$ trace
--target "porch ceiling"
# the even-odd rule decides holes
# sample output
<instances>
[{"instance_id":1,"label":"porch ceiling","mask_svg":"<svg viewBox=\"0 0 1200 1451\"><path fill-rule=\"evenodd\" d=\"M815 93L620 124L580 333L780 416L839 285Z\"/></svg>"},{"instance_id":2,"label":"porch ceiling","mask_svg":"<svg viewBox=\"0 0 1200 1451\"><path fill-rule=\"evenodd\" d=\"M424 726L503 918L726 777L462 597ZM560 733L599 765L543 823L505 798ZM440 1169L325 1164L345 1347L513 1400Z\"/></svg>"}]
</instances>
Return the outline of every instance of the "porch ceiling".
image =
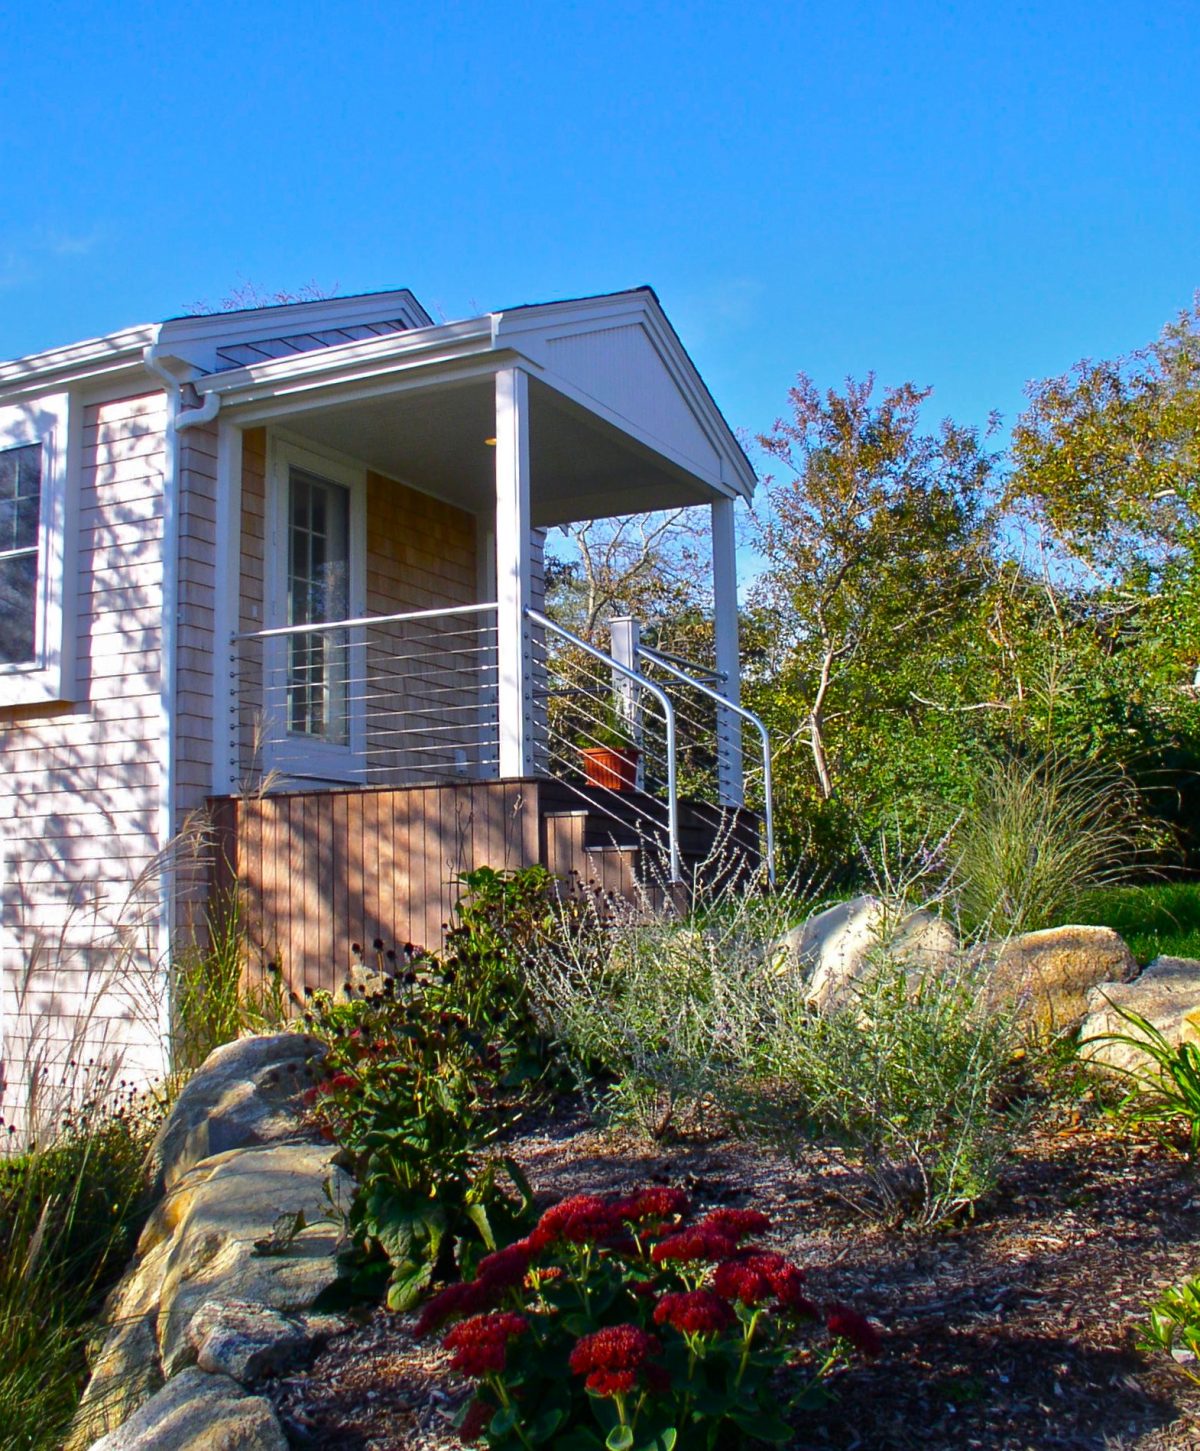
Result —
<instances>
[{"instance_id":1,"label":"porch ceiling","mask_svg":"<svg viewBox=\"0 0 1200 1451\"><path fill-rule=\"evenodd\" d=\"M288 431L323 447L350 456L373 469L474 512L487 513L494 505L495 453L486 441L495 435L495 387L491 375L293 412L284 419ZM538 379L530 379L531 513L536 526L710 502L716 495L711 486Z\"/></svg>"}]
</instances>

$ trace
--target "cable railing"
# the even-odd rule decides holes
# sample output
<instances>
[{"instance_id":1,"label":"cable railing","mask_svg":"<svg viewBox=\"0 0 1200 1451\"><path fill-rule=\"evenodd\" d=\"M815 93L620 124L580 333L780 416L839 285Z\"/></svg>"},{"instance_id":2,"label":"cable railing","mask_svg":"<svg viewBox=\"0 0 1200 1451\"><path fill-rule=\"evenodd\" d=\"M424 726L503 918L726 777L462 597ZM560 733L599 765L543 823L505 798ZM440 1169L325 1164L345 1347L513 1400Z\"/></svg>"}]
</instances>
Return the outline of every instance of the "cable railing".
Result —
<instances>
[{"instance_id":1,"label":"cable railing","mask_svg":"<svg viewBox=\"0 0 1200 1451\"><path fill-rule=\"evenodd\" d=\"M241 790L261 789L265 781L278 787L346 784L366 786L430 785L492 777L498 773L498 682L495 603L487 603L265 629L235 635L232 662L235 677L229 733L230 765Z\"/></svg>"},{"instance_id":2,"label":"cable railing","mask_svg":"<svg viewBox=\"0 0 1200 1451\"><path fill-rule=\"evenodd\" d=\"M499 777L500 687L494 602L253 630L234 636L230 662L233 677L228 725L229 779L238 792L348 786L428 786ZM763 814L766 875L774 882L774 839L769 738L759 717L725 698L721 673L641 643L634 621L614 622L613 652L609 654L535 609L526 610L532 668L532 692L521 705L531 726L534 771L560 781L590 815L607 821L611 845L654 847L671 884L682 882L685 844L717 824L739 836L747 827L737 814L747 796ZM758 749L743 752L743 736L755 731ZM681 838L681 801L688 806Z\"/></svg>"},{"instance_id":3,"label":"cable railing","mask_svg":"<svg viewBox=\"0 0 1200 1451\"><path fill-rule=\"evenodd\" d=\"M656 841L666 829L669 879L674 885L683 881L674 708L667 691L538 611L526 611L533 628L535 765L540 773L560 779L591 812L609 817L615 842L632 829L642 840ZM646 720L657 720L661 752L644 756L639 740Z\"/></svg>"},{"instance_id":4,"label":"cable railing","mask_svg":"<svg viewBox=\"0 0 1200 1451\"><path fill-rule=\"evenodd\" d=\"M740 805L748 792L762 804L764 837L764 864L770 885L775 885L775 854L770 738L766 726L756 714L728 700L714 685L723 678L720 672L689 664L674 655L637 643L634 649L636 663L664 672L676 685L672 698L680 739L702 743L697 759L698 791L712 792L718 806ZM757 734L759 749L752 758L754 765L746 769L743 734L749 728ZM677 754L687 756L688 747L677 744Z\"/></svg>"}]
</instances>

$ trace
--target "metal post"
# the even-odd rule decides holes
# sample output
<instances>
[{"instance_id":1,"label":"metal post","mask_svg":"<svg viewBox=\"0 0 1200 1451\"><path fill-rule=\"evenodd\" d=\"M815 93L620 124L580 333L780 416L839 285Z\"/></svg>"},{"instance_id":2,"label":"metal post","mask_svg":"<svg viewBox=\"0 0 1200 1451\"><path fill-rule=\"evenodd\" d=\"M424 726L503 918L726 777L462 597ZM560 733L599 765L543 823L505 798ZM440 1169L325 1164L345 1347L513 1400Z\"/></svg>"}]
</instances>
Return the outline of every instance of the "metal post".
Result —
<instances>
[{"instance_id":1,"label":"metal post","mask_svg":"<svg viewBox=\"0 0 1200 1451\"><path fill-rule=\"evenodd\" d=\"M721 497L711 503L714 599L714 628L716 663L722 695L736 708L740 703L736 544L734 528L734 500ZM717 706L718 792L720 804L737 808L744 803L741 721L734 712Z\"/></svg>"},{"instance_id":2,"label":"metal post","mask_svg":"<svg viewBox=\"0 0 1200 1451\"><path fill-rule=\"evenodd\" d=\"M644 788L643 717L637 685L626 672L639 673L637 664L641 635L639 621L633 617L616 617L610 621L611 654L618 668L612 670L613 697L617 715L627 728L632 742L639 752L636 773L636 785L639 790Z\"/></svg>"}]
</instances>

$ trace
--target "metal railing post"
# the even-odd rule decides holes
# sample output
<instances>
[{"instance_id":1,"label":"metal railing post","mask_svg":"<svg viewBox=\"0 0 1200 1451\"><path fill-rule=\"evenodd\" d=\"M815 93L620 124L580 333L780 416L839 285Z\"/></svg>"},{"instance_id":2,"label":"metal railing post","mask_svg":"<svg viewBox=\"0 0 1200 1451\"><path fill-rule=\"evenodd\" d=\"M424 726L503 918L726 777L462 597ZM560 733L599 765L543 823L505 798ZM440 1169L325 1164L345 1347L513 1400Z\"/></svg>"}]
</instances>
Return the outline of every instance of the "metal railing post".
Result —
<instances>
[{"instance_id":1,"label":"metal railing post","mask_svg":"<svg viewBox=\"0 0 1200 1451\"><path fill-rule=\"evenodd\" d=\"M640 623L635 617L628 616L611 619L609 627L612 656L620 668L612 671L614 700L618 715L628 731L632 742L638 751L636 774L636 785L639 790L644 789L645 779L642 713L636 686L621 670L637 672L637 654L641 641Z\"/></svg>"},{"instance_id":2,"label":"metal railing post","mask_svg":"<svg viewBox=\"0 0 1200 1451\"><path fill-rule=\"evenodd\" d=\"M743 720L750 722L757 730L760 736L763 762L765 856L769 883L773 887L776 881L770 741L767 729L759 717L739 704L735 704L716 690L693 677L660 652L639 646L638 655L652 662L666 672Z\"/></svg>"},{"instance_id":3,"label":"metal railing post","mask_svg":"<svg viewBox=\"0 0 1200 1451\"><path fill-rule=\"evenodd\" d=\"M619 675L636 689L644 690L656 700L663 712L665 724L667 765L667 812L670 882L672 886L684 884L679 826L677 756L674 706L665 690L639 673L635 663L631 666L625 665L536 610L528 607L526 614L533 623L557 635Z\"/></svg>"}]
</instances>

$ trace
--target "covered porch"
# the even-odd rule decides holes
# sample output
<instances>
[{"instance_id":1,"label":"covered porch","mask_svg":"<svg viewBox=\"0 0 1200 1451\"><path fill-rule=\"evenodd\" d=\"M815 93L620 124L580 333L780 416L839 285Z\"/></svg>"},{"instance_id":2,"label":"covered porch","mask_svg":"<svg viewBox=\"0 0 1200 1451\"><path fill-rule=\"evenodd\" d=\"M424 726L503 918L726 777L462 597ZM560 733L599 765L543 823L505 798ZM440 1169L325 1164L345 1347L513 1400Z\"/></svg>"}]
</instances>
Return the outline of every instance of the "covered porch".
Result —
<instances>
[{"instance_id":1,"label":"covered porch","mask_svg":"<svg viewBox=\"0 0 1200 1451\"><path fill-rule=\"evenodd\" d=\"M302 870L306 893L324 894L331 923L349 912L351 879L376 870L443 911L452 879L471 865L543 862L554 870L594 869L606 826L613 855L602 864L616 891L633 870L628 854L657 842L667 881L682 882L704 847L701 808L725 809L744 831L745 763L770 771L760 732L739 704L734 502L753 490L752 470L650 291L534 307L226 368L197 381L197 419L217 418L218 545L226 570L215 613L212 794L237 873L275 925L298 910L292 896L267 910L268 882ZM583 640L545 614L544 531L560 523L701 505L711 513L713 658L685 663L651 649L633 620L616 622L609 640ZM393 884L360 919L363 937L429 941L431 928L401 934ZM615 738L637 763L598 775L586 752ZM322 925L312 950L344 956ZM347 812L344 845L334 853L336 811ZM418 822L423 865L408 869Z\"/></svg>"}]
</instances>

